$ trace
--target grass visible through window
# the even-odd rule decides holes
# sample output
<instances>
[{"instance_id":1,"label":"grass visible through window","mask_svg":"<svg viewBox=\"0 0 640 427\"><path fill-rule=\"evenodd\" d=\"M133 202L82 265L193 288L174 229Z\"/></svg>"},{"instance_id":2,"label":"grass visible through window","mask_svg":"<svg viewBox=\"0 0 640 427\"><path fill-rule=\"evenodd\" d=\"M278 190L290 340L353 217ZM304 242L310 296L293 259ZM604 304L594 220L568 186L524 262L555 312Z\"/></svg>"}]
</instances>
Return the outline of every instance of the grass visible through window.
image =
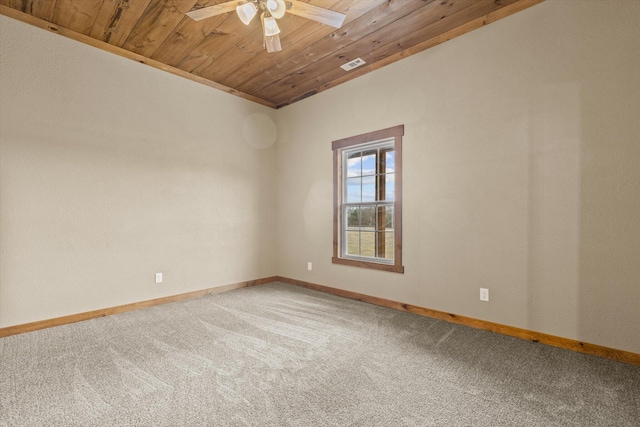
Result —
<instances>
[{"instance_id":1,"label":"grass visible through window","mask_svg":"<svg viewBox=\"0 0 640 427\"><path fill-rule=\"evenodd\" d=\"M357 231L346 231L347 237L347 254L356 256L375 257L376 255L376 250L375 233L373 228L360 228L361 232ZM388 232L386 233L379 233L385 235L385 251L384 258L391 260L394 258L394 237L393 233Z\"/></svg>"}]
</instances>

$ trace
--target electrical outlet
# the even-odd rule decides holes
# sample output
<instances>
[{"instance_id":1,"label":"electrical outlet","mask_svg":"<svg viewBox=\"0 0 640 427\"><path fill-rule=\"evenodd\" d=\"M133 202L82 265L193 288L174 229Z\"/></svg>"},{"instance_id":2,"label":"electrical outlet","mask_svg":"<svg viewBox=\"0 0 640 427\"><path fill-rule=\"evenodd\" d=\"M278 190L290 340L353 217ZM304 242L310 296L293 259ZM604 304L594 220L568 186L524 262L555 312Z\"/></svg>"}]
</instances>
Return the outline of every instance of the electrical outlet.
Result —
<instances>
[{"instance_id":1,"label":"electrical outlet","mask_svg":"<svg viewBox=\"0 0 640 427\"><path fill-rule=\"evenodd\" d=\"M162 283L163 279L163 273L160 272L155 274L155 283L157 284Z\"/></svg>"},{"instance_id":2,"label":"electrical outlet","mask_svg":"<svg viewBox=\"0 0 640 427\"><path fill-rule=\"evenodd\" d=\"M480 288L480 300L488 302L489 300L489 289L485 288Z\"/></svg>"},{"instance_id":3,"label":"electrical outlet","mask_svg":"<svg viewBox=\"0 0 640 427\"><path fill-rule=\"evenodd\" d=\"M308 262L308 263L307 267L310 272L312 269L312 262Z\"/></svg>"}]
</instances>

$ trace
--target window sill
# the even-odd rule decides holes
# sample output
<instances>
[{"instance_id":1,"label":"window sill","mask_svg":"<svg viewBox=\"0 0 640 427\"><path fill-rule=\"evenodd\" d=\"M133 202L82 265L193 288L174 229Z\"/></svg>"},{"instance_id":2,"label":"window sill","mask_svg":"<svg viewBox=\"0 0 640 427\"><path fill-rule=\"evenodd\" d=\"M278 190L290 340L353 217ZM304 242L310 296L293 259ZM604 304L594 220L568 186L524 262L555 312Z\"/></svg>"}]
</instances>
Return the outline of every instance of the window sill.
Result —
<instances>
[{"instance_id":1,"label":"window sill","mask_svg":"<svg viewBox=\"0 0 640 427\"><path fill-rule=\"evenodd\" d=\"M332 263L336 264L352 266L356 267L373 269L391 272L403 274L404 272L404 266L400 265L386 264L380 263L370 262L359 260L348 259L336 257L332 257Z\"/></svg>"}]
</instances>

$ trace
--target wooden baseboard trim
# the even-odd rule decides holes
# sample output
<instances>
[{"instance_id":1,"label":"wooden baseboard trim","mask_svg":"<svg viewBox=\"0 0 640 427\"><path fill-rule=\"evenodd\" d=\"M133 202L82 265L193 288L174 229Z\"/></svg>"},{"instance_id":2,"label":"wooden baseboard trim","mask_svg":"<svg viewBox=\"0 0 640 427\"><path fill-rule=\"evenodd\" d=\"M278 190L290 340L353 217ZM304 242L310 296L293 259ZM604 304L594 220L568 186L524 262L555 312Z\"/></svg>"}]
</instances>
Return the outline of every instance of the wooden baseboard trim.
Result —
<instances>
[{"instance_id":1,"label":"wooden baseboard trim","mask_svg":"<svg viewBox=\"0 0 640 427\"><path fill-rule=\"evenodd\" d=\"M381 298L294 279L278 276L278 281L347 298L420 315L497 333L578 352L640 366L640 354L561 337L482 320L398 302Z\"/></svg>"},{"instance_id":2,"label":"wooden baseboard trim","mask_svg":"<svg viewBox=\"0 0 640 427\"><path fill-rule=\"evenodd\" d=\"M39 321L32 322L8 327L0 328L0 338L53 327L97 318L131 311L184 300L196 298L241 288L269 283L277 280L276 276L226 285L170 296L112 307Z\"/></svg>"},{"instance_id":3,"label":"wooden baseboard trim","mask_svg":"<svg viewBox=\"0 0 640 427\"><path fill-rule=\"evenodd\" d=\"M8 327L0 328L0 338L53 327L141 309L205 296L245 287L260 285L277 281L368 303L450 322L561 348L630 364L640 366L640 354L538 332L440 311L349 291L280 276L273 276L260 279L232 284L149 300L81 313Z\"/></svg>"}]
</instances>

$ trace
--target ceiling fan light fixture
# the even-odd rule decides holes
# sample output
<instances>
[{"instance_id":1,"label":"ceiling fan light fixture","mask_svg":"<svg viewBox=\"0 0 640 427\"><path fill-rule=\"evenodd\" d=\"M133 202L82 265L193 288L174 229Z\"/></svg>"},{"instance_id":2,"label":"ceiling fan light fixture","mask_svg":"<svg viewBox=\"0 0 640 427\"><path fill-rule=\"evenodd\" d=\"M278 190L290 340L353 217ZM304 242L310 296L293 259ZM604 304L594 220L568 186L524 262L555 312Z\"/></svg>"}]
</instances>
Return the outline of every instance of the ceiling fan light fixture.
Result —
<instances>
[{"instance_id":1,"label":"ceiling fan light fixture","mask_svg":"<svg viewBox=\"0 0 640 427\"><path fill-rule=\"evenodd\" d=\"M271 53L280 51L283 49L282 48L279 35L275 35L277 36L265 36L264 38L264 42L267 53Z\"/></svg>"},{"instance_id":2,"label":"ceiling fan light fixture","mask_svg":"<svg viewBox=\"0 0 640 427\"><path fill-rule=\"evenodd\" d=\"M264 29L264 36L267 37L278 35L280 32L280 30L277 24L276 19L272 16L265 16L263 21Z\"/></svg>"},{"instance_id":3,"label":"ceiling fan light fixture","mask_svg":"<svg viewBox=\"0 0 640 427\"><path fill-rule=\"evenodd\" d=\"M245 25L249 25L252 19L256 16L257 12L257 6L253 3L245 3L236 7L236 12L239 18Z\"/></svg>"},{"instance_id":4,"label":"ceiling fan light fixture","mask_svg":"<svg viewBox=\"0 0 640 427\"><path fill-rule=\"evenodd\" d=\"M216 4L210 6L197 8L186 13L187 16L196 21L231 12L235 10L242 23L248 26L258 14L262 27L265 46L268 52L276 52L282 49L279 35L281 31L276 21L281 18L287 13L335 27L340 28L346 18L345 14L308 3L308 0L216 0Z\"/></svg>"},{"instance_id":5,"label":"ceiling fan light fixture","mask_svg":"<svg viewBox=\"0 0 640 427\"><path fill-rule=\"evenodd\" d=\"M270 13L274 18L279 19L283 17L287 9L287 5L286 5L284 0L267 0L266 6Z\"/></svg>"}]
</instances>

